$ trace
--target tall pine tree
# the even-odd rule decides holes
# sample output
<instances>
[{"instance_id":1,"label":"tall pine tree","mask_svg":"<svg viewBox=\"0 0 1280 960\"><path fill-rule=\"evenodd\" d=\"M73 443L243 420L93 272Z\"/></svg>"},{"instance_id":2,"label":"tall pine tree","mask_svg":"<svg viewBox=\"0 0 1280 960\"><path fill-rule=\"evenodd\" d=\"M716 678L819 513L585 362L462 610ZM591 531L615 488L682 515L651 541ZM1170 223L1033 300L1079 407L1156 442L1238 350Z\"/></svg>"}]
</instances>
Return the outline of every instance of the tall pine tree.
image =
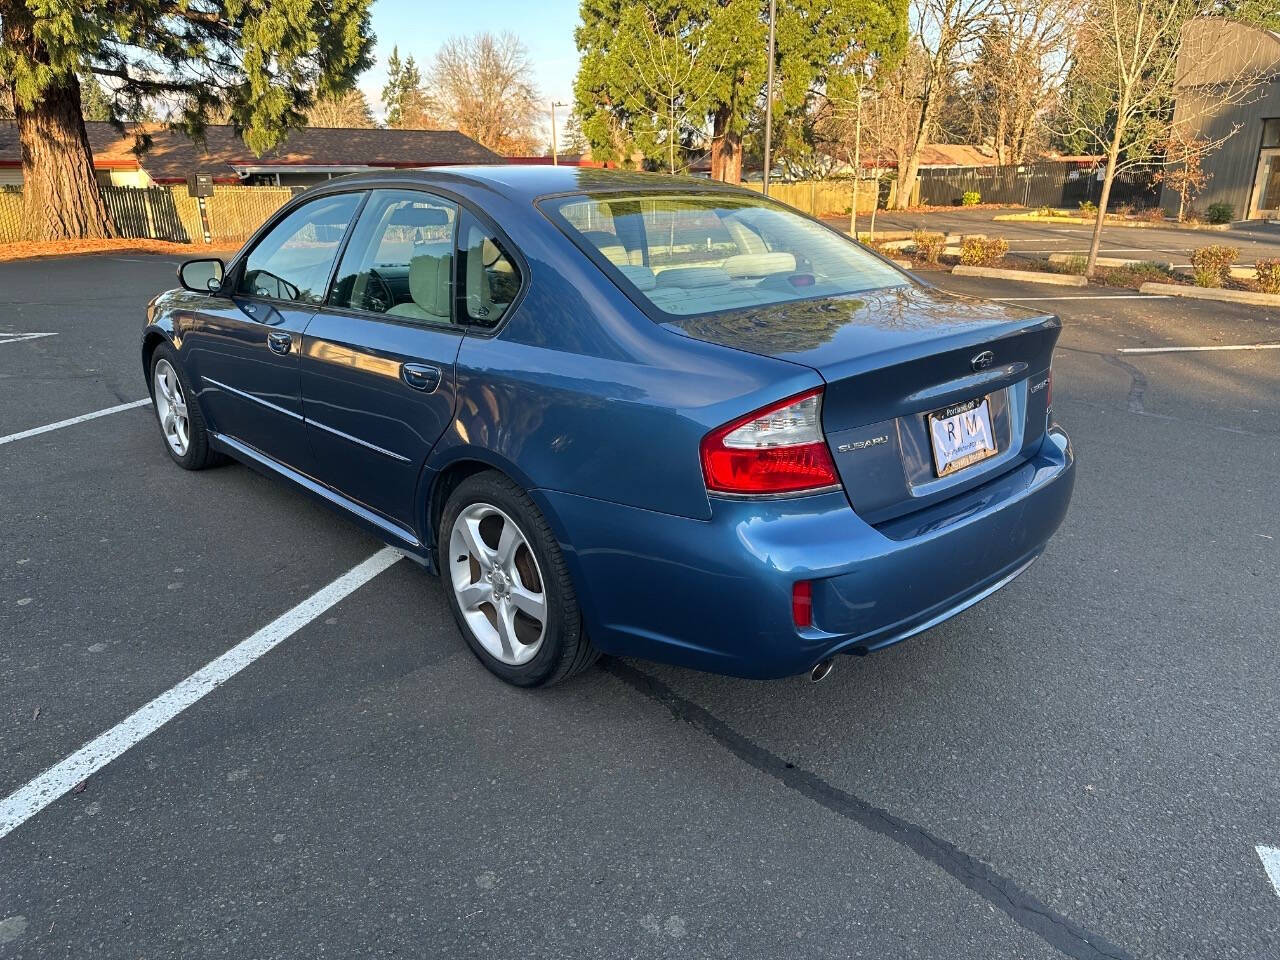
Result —
<instances>
[{"instance_id":1,"label":"tall pine tree","mask_svg":"<svg viewBox=\"0 0 1280 960\"><path fill-rule=\"evenodd\" d=\"M372 40L368 11L371 0L203 0L197 5L184 0L0 0L0 82L11 91L21 141L28 221L36 238L107 237L112 229L97 189L82 110L80 73L110 78L117 101L129 104L157 98L175 106L178 126L199 137L212 109L225 107L251 149L261 152L279 143L290 128L301 124L314 96L331 96L349 89L357 74L369 66Z\"/></svg>"},{"instance_id":2,"label":"tall pine tree","mask_svg":"<svg viewBox=\"0 0 1280 960\"><path fill-rule=\"evenodd\" d=\"M420 129L429 125L428 100L421 73L412 55L402 60L395 46L387 60L387 81L382 90L382 95L386 116L386 125L391 128Z\"/></svg>"}]
</instances>

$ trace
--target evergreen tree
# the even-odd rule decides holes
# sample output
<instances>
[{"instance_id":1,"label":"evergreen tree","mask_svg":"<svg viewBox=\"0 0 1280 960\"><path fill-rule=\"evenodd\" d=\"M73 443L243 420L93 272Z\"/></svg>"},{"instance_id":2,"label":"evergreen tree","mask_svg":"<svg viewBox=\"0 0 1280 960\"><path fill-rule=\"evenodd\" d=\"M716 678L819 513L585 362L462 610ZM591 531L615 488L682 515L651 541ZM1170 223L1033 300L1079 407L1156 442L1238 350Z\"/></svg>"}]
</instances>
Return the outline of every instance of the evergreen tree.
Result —
<instances>
[{"instance_id":1,"label":"evergreen tree","mask_svg":"<svg viewBox=\"0 0 1280 960\"><path fill-rule=\"evenodd\" d=\"M381 94L386 114L386 125L391 128L412 129L422 129L430 126L430 114L427 97L421 73L411 54L402 61L398 53L398 47L394 47L387 63L387 81Z\"/></svg>"},{"instance_id":2,"label":"evergreen tree","mask_svg":"<svg viewBox=\"0 0 1280 960\"><path fill-rule=\"evenodd\" d=\"M111 121L113 117L113 104L112 100L94 76L80 78L81 90L80 96L82 117L87 121Z\"/></svg>"},{"instance_id":3,"label":"evergreen tree","mask_svg":"<svg viewBox=\"0 0 1280 960\"><path fill-rule=\"evenodd\" d=\"M653 156L655 117L683 111L693 130L704 132L709 123L712 177L733 181L740 179L744 133L759 115L767 77L766 46L768 4L762 0L651 0L641 7L623 0L581 0L581 25L574 35L582 58L575 86L576 106L595 157L617 160L636 147ZM777 4L774 105L776 134L783 150L796 150L812 142L812 106L820 91L848 70L899 58L906 45L906 0L786 0ZM652 37L646 37L645 21L652 25L647 33L676 40L681 51L666 50L667 61L683 64L675 107L653 91L637 94L643 78L635 67L650 50L661 50Z\"/></svg>"},{"instance_id":4,"label":"evergreen tree","mask_svg":"<svg viewBox=\"0 0 1280 960\"><path fill-rule=\"evenodd\" d=\"M81 104L81 71L111 79L116 102L140 107L156 97L175 105L175 123L198 137L212 109L224 104L252 150L261 152L279 143L290 128L299 125L314 96L332 95L349 88L357 75L370 64L369 0L206 0L197 6L178 0L0 0L0 83L11 91L22 146L28 219L37 238L106 237L113 230L97 189Z\"/></svg>"}]
</instances>

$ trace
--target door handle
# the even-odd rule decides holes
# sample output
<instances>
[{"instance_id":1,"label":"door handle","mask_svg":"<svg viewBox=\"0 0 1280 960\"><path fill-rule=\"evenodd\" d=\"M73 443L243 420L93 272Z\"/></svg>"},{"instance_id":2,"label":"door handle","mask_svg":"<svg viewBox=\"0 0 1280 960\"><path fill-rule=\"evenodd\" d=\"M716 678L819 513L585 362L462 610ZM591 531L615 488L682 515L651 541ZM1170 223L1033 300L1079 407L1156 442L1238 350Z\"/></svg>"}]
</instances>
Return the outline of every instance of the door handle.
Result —
<instances>
[{"instance_id":1,"label":"door handle","mask_svg":"<svg viewBox=\"0 0 1280 960\"><path fill-rule=\"evenodd\" d=\"M270 332L267 339L269 349L273 352L282 356L286 355L290 352L293 342L290 334L281 332Z\"/></svg>"},{"instance_id":2,"label":"door handle","mask_svg":"<svg viewBox=\"0 0 1280 960\"><path fill-rule=\"evenodd\" d=\"M426 363L402 363L400 371L402 380L413 389L429 393L434 391L440 384L442 377L441 369Z\"/></svg>"}]
</instances>

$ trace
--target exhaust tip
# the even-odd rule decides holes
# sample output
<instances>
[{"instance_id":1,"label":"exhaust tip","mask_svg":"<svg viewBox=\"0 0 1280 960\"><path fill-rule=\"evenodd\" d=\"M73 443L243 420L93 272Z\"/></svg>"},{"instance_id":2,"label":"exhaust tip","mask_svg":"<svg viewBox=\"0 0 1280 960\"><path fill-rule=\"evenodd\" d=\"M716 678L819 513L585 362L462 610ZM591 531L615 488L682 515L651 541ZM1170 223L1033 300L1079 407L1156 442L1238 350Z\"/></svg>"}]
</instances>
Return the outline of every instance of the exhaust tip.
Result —
<instances>
[{"instance_id":1,"label":"exhaust tip","mask_svg":"<svg viewBox=\"0 0 1280 960\"><path fill-rule=\"evenodd\" d=\"M825 659L815 664L810 673L810 678L811 682L816 683L820 682L830 675L834 667L834 661L831 659Z\"/></svg>"}]
</instances>

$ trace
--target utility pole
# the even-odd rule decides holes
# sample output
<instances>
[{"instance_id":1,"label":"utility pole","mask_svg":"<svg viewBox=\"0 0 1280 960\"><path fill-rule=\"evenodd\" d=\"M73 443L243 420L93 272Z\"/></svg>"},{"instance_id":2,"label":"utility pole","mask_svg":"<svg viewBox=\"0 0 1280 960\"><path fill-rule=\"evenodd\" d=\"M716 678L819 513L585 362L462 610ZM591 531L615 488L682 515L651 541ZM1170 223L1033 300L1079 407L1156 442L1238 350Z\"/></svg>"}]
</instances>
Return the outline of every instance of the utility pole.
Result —
<instances>
[{"instance_id":1,"label":"utility pole","mask_svg":"<svg viewBox=\"0 0 1280 960\"><path fill-rule=\"evenodd\" d=\"M770 183L771 155L772 105L774 86L775 36L776 0L770 0L769 9L767 67L766 104L766 118L764 149L763 194L768 197Z\"/></svg>"},{"instance_id":2,"label":"utility pole","mask_svg":"<svg viewBox=\"0 0 1280 960\"><path fill-rule=\"evenodd\" d=\"M862 174L861 156L862 118L863 100L868 92L864 86L865 74L860 66L858 76L855 133L853 182L851 209L850 235L856 242L857 238L856 224L857 220L857 209L859 197L859 184Z\"/></svg>"},{"instance_id":3,"label":"utility pole","mask_svg":"<svg viewBox=\"0 0 1280 960\"><path fill-rule=\"evenodd\" d=\"M550 104L551 110L551 145L552 149L553 165L558 165L557 127L556 124L556 108L568 105L563 102L558 102L553 100Z\"/></svg>"}]
</instances>

